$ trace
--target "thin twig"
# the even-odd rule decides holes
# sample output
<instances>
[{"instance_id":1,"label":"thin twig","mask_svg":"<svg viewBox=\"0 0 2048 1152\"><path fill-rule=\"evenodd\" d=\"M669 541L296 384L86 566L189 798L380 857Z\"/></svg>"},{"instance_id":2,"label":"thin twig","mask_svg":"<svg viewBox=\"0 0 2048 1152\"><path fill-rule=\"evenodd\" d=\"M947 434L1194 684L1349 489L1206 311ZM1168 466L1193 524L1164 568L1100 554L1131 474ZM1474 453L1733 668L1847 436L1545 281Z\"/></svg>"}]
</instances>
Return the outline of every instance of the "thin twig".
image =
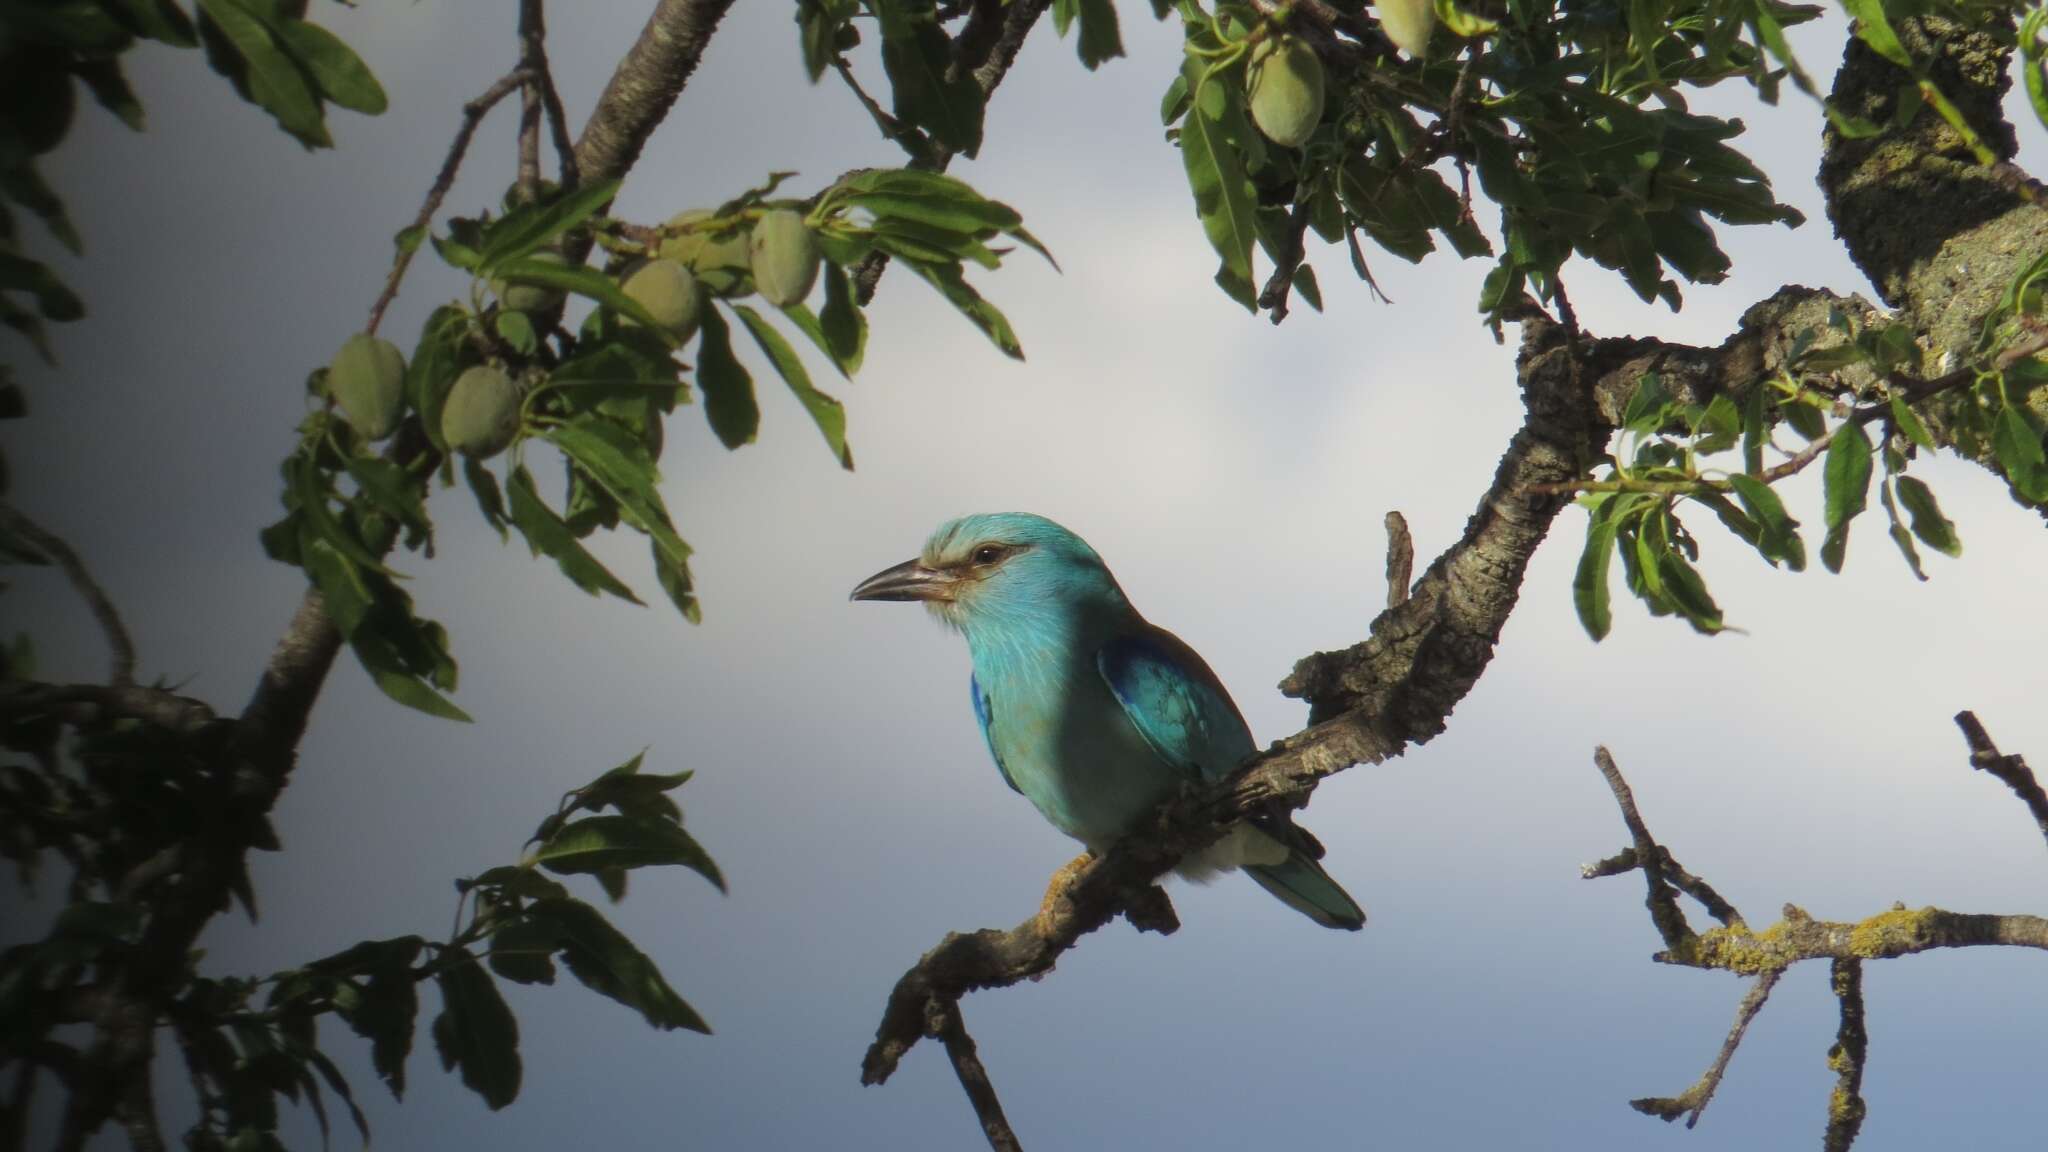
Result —
<instances>
[{"instance_id":1,"label":"thin twig","mask_svg":"<svg viewBox=\"0 0 2048 1152\"><path fill-rule=\"evenodd\" d=\"M1644 874L1648 890L1646 901L1653 922L1668 948L1676 949L1693 936L1664 871L1662 851L1651 836L1638 811L1631 791L1607 748L1598 746L1594 755L1596 764L1612 791L1634 843L1638 865Z\"/></svg>"},{"instance_id":2,"label":"thin twig","mask_svg":"<svg viewBox=\"0 0 2048 1152\"><path fill-rule=\"evenodd\" d=\"M2021 756L2001 754L1985 728L1972 711L1964 710L1953 718L1962 731L1971 751L1970 761L1973 768L1985 771L2006 784L2025 805L2034 818L2044 837L2048 840L2048 797Z\"/></svg>"},{"instance_id":3,"label":"thin twig","mask_svg":"<svg viewBox=\"0 0 2048 1152\"><path fill-rule=\"evenodd\" d=\"M106 637L111 651L110 683L117 686L132 684L136 660L133 640L114 605L101 586L95 581L79 556L62 538L44 529L9 503L0 502L0 529L24 539L56 563L87 604Z\"/></svg>"},{"instance_id":4,"label":"thin twig","mask_svg":"<svg viewBox=\"0 0 2048 1152\"><path fill-rule=\"evenodd\" d=\"M957 1002L935 1001L928 1007L927 1026L929 1034L941 1040L958 1078L981 1124L985 1136L993 1152L1022 1152L1022 1146L1008 1122L987 1072L979 1059L975 1042L966 1030Z\"/></svg>"},{"instance_id":5,"label":"thin twig","mask_svg":"<svg viewBox=\"0 0 2048 1152\"><path fill-rule=\"evenodd\" d=\"M1698 902L1707 913L1726 926L1733 926L1743 920L1739 912L1704 880L1685 869L1664 846L1658 845L1658 852L1662 869L1667 880L1675 887ZM1612 856L1581 868L1581 879L1597 879L1623 874L1639 867L1639 855L1632 845Z\"/></svg>"},{"instance_id":6,"label":"thin twig","mask_svg":"<svg viewBox=\"0 0 2048 1152\"><path fill-rule=\"evenodd\" d=\"M1632 1100L1629 1105L1638 1111L1669 1121L1687 1114L1686 1128L1693 1128L1718 1089L1730 1060L1742 1041L1748 1027L1761 1010L1783 971L1772 970L1764 973L1755 980L1738 1007L1735 1020L1715 1060L1699 1080L1678 1097L1666 1098L1654 1097Z\"/></svg>"},{"instance_id":7,"label":"thin twig","mask_svg":"<svg viewBox=\"0 0 2048 1152\"><path fill-rule=\"evenodd\" d=\"M1832 961L1830 973L1831 988L1839 1003L1840 1014L1836 1041L1828 1051L1828 1066L1837 1073L1837 1083L1829 1098L1828 1121L1824 1137L1824 1152L1848 1152L1860 1130L1868 1108L1860 1092L1868 1044L1862 988L1861 960L1839 958Z\"/></svg>"},{"instance_id":8,"label":"thin twig","mask_svg":"<svg viewBox=\"0 0 2048 1152\"><path fill-rule=\"evenodd\" d=\"M932 164L936 152L935 145L924 133L898 119L883 108L861 85L844 56L834 56L833 67L885 138L901 147L911 161L911 168Z\"/></svg>"},{"instance_id":9,"label":"thin twig","mask_svg":"<svg viewBox=\"0 0 2048 1152\"><path fill-rule=\"evenodd\" d=\"M1388 547L1386 565L1387 595L1387 608L1399 607L1408 598L1412 575L1414 552L1412 536L1404 517L1397 509L1386 513L1384 522L1388 535Z\"/></svg>"},{"instance_id":10,"label":"thin twig","mask_svg":"<svg viewBox=\"0 0 2048 1152\"><path fill-rule=\"evenodd\" d=\"M463 107L463 120L439 172L409 230L423 235L449 192L475 131L486 114L507 95L522 88L532 77L522 66L508 73ZM419 244L402 244L383 288L371 308L365 332L375 334L389 305L396 295L401 281Z\"/></svg>"}]
</instances>

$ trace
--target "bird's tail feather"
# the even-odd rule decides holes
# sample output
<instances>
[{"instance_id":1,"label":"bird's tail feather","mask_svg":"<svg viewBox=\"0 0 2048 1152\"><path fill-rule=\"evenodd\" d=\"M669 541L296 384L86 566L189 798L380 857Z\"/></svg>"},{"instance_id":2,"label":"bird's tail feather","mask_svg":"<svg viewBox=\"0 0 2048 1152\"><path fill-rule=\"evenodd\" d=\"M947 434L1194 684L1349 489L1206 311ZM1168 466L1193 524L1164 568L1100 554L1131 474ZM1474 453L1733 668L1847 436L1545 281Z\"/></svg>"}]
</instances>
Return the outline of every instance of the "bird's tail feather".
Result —
<instances>
[{"instance_id":1,"label":"bird's tail feather","mask_svg":"<svg viewBox=\"0 0 2048 1152\"><path fill-rule=\"evenodd\" d=\"M1325 927L1356 931L1366 923L1366 912L1306 851L1296 848L1285 862L1271 865L1247 865L1243 870L1272 895Z\"/></svg>"}]
</instances>

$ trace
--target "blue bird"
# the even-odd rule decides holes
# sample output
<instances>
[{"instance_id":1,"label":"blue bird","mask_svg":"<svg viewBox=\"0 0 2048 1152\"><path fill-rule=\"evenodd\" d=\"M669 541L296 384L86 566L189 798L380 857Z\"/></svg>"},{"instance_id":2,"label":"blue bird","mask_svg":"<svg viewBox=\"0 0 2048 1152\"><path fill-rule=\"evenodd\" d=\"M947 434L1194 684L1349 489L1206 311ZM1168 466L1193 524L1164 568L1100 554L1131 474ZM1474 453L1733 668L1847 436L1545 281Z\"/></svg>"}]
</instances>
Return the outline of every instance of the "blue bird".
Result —
<instances>
[{"instance_id":1,"label":"blue bird","mask_svg":"<svg viewBox=\"0 0 2048 1152\"><path fill-rule=\"evenodd\" d=\"M1031 802L1049 822L1088 849L1053 878L1047 909L1079 869L1185 787L1223 779L1256 751L1250 730L1220 681L1193 648L1139 615L1097 553L1077 535L1041 516L1011 513L966 516L939 527L918 558L880 572L852 590L853 600L923 601L938 619L964 635L972 656L971 704L1004 782ZM1327 927L1357 930L1365 924L1365 911L1316 863L1322 849L1282 814L1248 820L1176 869L1193 880L1239 866L1280 900Z\"/></svg>"}]
</instances>

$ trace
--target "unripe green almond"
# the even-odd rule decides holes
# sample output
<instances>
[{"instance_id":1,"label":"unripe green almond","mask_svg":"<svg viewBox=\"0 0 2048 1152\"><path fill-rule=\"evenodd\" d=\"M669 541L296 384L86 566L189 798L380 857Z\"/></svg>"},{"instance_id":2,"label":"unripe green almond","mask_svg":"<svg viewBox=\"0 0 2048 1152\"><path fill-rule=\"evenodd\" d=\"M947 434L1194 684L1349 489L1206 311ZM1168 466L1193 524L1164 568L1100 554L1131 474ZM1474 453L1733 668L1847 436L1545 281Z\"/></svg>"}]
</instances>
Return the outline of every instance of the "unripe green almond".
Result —
<instances>
[{"instance_id":1,"label":"unripe green almond","mask_svg":"<svg viewBox=\"0 0 2048 1152\"><path fill-rule=\"evenodd\" d=\"M720 236L701 231L686 232L664 239L658 253L660 257L677 261L691 269L704 288L720 296L744 296L753 290L750 268L749 234L743 229L738 229ZM710 210L694 209L677 214L667 222L669 227L682 227L713 218Z\"/></svg>"},{"instance_id":2,"label":"unripe green almond","mask_svg":"<svg viewBox=\"0 0 2048 1152\"><path fill-rule=\"evenodd\" d=\"M451 449L479 460L497 455L511 444L521 427L521 396L517 384L502 368L492 365L479 365L465 370L452 385L443 407L441 421L443 437Z\"/></svg>"},{"instance_id":3,"label":"unripe green almond","mask_svg":"<svg viewBox=\"0 0 2048 1152\"><path fill-rule=\"evenodd\" d=\"M787 307L802 302L812 290L820 270L820 256L815 239L799 213L788 209L776 209L767 213L756 223L751 236L750 266L756 287L764 298L779 307Z\"/></svg>"},{"instance_id":4,"label":"unripe green almond","mask_svg":"<svg viewBox=\"0 0 2048 1152\"><path fill-rule=\"evenodd\" d=\"M1425 54L1436 16L1432 0L1375 0L1383 32L1410 58L1422 58Z\"/></svg>"},{"instance_id":5,"label":"unripe green almond","mask_svg":"<svg viewBox=\"0 0 2048 1152\"><path fill-rule=\"evenodd\" d=\"M361 333L347 339L330 364L325 385L349 423L369 441L381 441L393 432L403 411L403 385L406 365L402 353L390 342Z\"/></svg>"},{"instance_id":6,"label":"unripe green almond","mask_svg":"<svg viewBox=\"0 0 2048 1152\"><path fill-rule=\"evenodd\" d=\"M1263 40L1252 50L1247 71L1247 98L1252 118L1264 136L1283 146L1298 147L1308 139L1320 121L1325 99L1324 75L1320 60L1311 47L1295 37L1280 35Z\"/></svg>"},{"instance_id":7,"label":"unripe green almond","mask_svg":"<svg viewBox=\"0 0 2048 1152\"><path fill-rule=\"evenodd\" d=\"M648 311L661 327L679 341L687 341L697 330L703 294L696 278L681 262L670 259L657 259L643 263L629 273L621 284L624 293Z\"/></svg>"},{"instance_id":8,"label":"unripe green almond","mask_svg":"<svg viewBox=\"0 0 2048 1152\"><path fill-rule=\"evenodd\" d=\"M542 312L557 306L564 300L564 293L557 289L527 284L508 284L502 280L493 279L489 286L503 309L527 313ZM569 260L561 253L548 249L542 249L530 254L527 258L537 262L565 268L569 266Z\"/></svg>"},{"instance_id":9,"label":"unripe green almond","mask_svg":"<svg viewBox=\"0 0 2048 1152\"><path fill-rule=\"evenodd\" d=\"M1284 36L1264 41L1253 51L1249 69L1249 88L1252 119L1262 133L1274 143L1287 147L1298 147L1308 139L1320 121L1324 105L1324 77L1321 62L1312 49L1295 37Z\"/></svg>"}]
</instances>

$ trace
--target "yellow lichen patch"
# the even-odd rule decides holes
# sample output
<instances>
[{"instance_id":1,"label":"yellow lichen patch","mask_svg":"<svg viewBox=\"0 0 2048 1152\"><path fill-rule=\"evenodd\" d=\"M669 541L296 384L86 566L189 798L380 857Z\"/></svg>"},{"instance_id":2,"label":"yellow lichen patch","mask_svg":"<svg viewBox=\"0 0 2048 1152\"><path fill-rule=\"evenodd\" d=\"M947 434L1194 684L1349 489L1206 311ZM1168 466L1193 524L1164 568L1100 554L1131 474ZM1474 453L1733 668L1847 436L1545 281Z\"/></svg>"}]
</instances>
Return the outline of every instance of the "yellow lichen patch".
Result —
<instances>
[{"instance_id":1,"label":"yellow lichen patch","mask_svg":"<svg viewBox=\"0 0 2048 1152\"><path fill-rule=\"evenodd\" d=\"M1907 951L1917 950L1914 946L1927 938L1931 931L1931 922L1939 913L1937 909L1929 907L1915 910L1894 909L1859 922L1851 931L1849 944L1851 955L1866 959L1897 955Z\"/></svg>"},{"instance_id":2,"label":"yellow lichen patch","mask_svg":"<svg viewBox=\"0 0 2048 1152\"><path fill-rule=\"evenodd\" d=\"M1755 975L1784 968L1792 961L1785 946L1786 926L1781 922L1768 927L1762 934L1754 934L1741 924L1702 932L1671 951L1672 961L1692 966L1721 969L1743 975Z\"/></svg>"}]
</instances>

